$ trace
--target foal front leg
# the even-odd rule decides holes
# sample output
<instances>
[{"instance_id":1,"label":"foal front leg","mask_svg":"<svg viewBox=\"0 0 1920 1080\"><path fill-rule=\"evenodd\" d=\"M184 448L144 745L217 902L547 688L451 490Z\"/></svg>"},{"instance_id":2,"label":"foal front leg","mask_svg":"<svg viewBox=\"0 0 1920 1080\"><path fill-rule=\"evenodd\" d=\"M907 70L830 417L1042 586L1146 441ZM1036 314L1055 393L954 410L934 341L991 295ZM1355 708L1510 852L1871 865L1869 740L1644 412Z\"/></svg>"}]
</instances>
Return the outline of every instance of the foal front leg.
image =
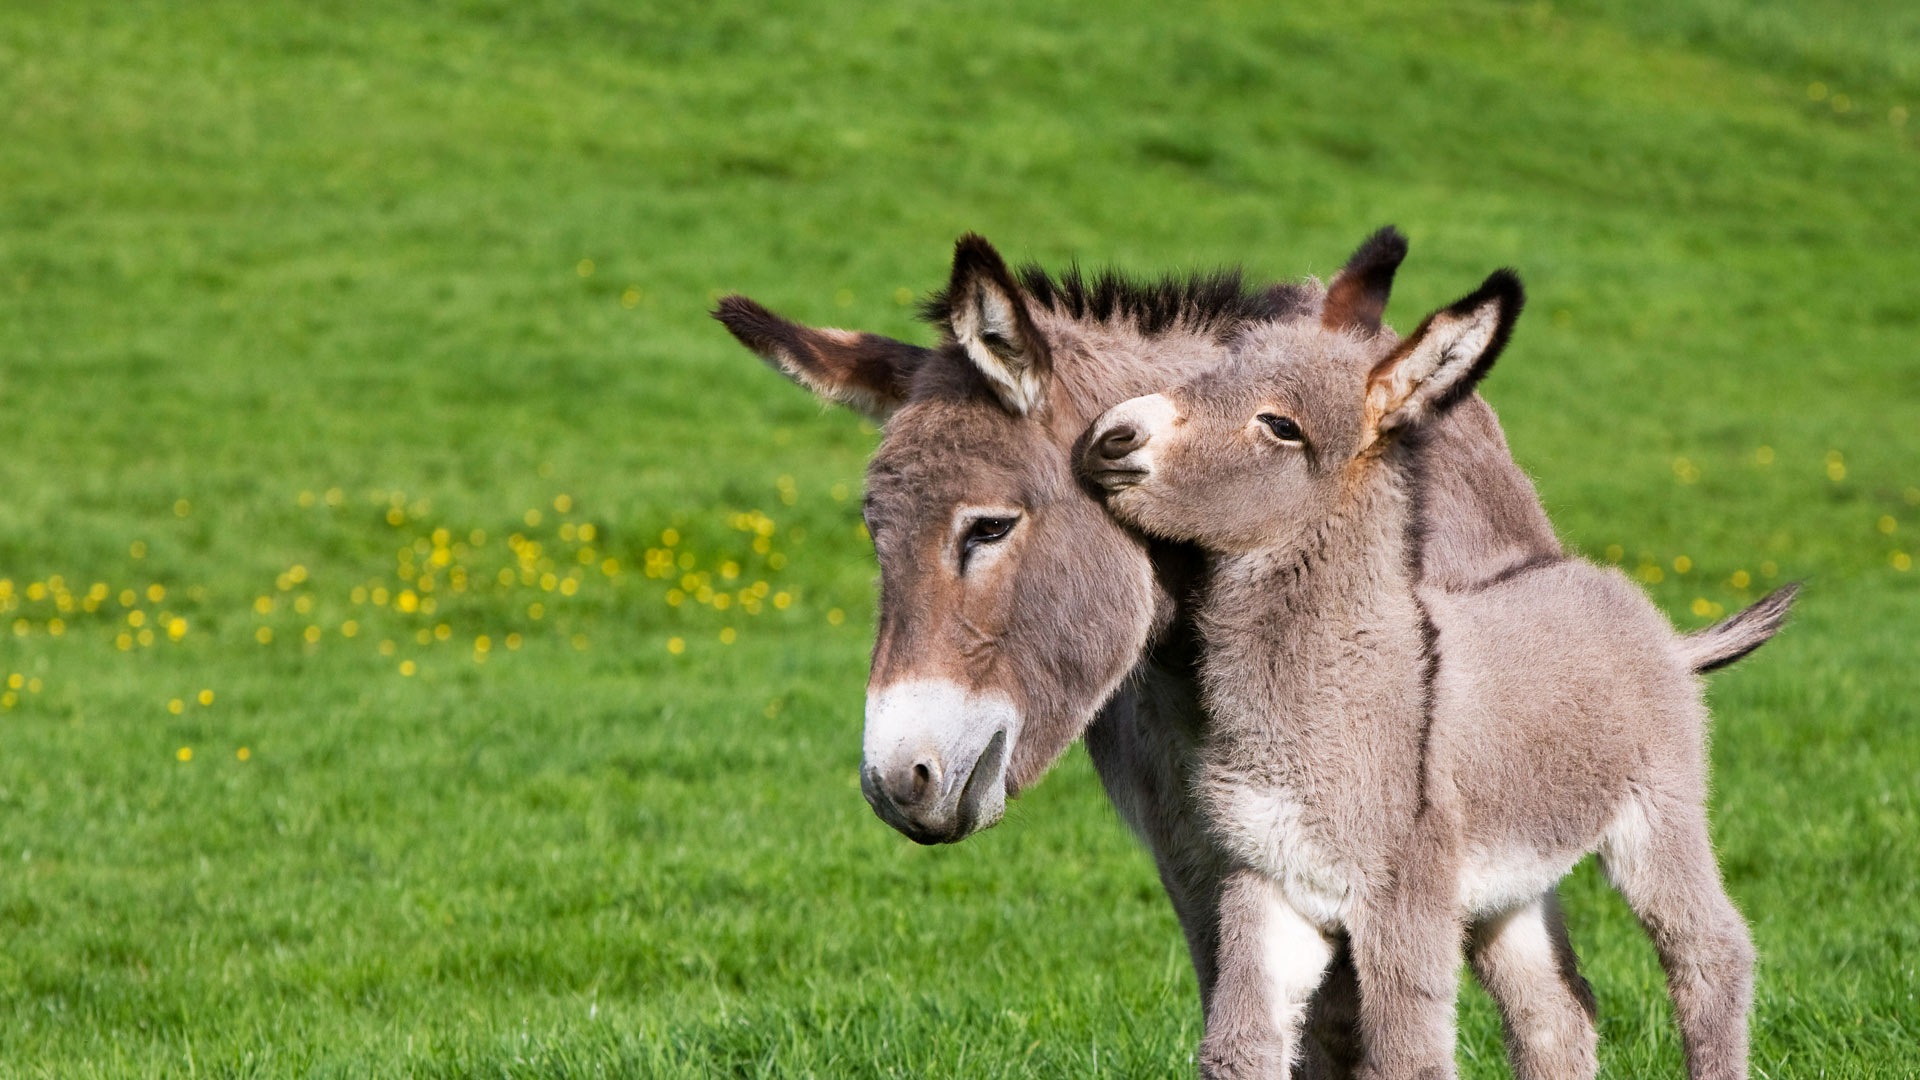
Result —
<instances>
[{"instance_id":1,"label":"foal front leg","mask_svg":"<svg viewBox=\"0 0 1920 1080\"><path fill-rule=\"evenodd\" d=\"M1335 952L1325 935L1291 906L1270 879L1244 867L1230 872L1222 883L1218 933L1218 972L1206 1019L1206 1031L1198 1055L1201 1074L1209 1080L1287 1077L1301 1056L1304 1022L1309 1002Z\"/></svg>"},{"instance_id":2,"label":"foal front leg","mask_svg":"<svg viewBox=\"0 0 1920 1080\"><path fill-rule=\"evenodd\" d=\"M1457 1074L1455 1059L1458 974L1462 959L1462 936L1453 891L1432 885L1448 875L1406 869L1384 894L1358 906L1351 919L1350 938L1361 996L1360 1027L1365 1056L1357 1075L1362 1080L1452 1080Z\"/></svg>"}]
</instances>

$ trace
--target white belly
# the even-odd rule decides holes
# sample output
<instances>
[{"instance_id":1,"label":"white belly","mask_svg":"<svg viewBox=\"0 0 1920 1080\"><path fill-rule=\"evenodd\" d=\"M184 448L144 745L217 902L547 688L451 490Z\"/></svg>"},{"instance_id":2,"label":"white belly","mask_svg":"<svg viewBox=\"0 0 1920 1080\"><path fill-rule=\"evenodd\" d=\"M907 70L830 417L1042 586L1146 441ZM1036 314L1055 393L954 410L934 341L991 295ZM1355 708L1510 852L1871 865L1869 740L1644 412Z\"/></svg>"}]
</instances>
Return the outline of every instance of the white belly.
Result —
<instances>
[{"instance_id":1,"label":"white belly","mask_svg":"<svg viewBox=\"0 0 1920 1080\"><path fill-rule=\"evenodd\" d=\"M1475 919L1503 914L1532 902L1566 876L1584 855L1580 852L1541 855L1536 852L1516 849L1495 850L1469 849L1459 880L1458 901L1464 914Z\"/></svg>"}]
</instances>

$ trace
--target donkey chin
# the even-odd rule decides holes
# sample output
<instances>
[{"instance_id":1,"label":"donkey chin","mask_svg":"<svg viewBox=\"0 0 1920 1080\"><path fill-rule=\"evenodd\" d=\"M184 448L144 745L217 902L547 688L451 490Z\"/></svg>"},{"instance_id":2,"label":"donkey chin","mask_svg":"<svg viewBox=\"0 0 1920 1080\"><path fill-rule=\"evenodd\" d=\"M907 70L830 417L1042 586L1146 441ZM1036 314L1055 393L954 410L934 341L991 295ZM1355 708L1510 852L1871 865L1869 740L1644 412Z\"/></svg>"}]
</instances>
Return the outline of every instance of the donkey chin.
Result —
<instances>
[{"instance_id":1,"label":"donkey chin","mask_svg":"<svg viewBox=\"0 0 1920 1080\"><path fill-rule=\"evenodd\" d=\"M1007 797L1007 765L1023 719L1019 708L1004 693L971 691L944 678L903 681L868 693L861 777L862 792L880 819L919 844L954 843L1001 820Z\"/></svg>"}]
</instances>

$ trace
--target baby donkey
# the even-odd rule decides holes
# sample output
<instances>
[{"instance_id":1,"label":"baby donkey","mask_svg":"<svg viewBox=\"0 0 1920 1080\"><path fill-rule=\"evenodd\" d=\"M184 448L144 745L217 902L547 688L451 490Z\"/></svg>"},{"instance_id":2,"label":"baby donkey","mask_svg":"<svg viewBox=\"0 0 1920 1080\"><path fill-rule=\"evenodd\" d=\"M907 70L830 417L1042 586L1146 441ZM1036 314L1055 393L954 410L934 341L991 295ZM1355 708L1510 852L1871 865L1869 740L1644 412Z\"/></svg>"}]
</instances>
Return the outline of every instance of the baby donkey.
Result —
<instances>
[{"instance_id":1,"label":"baby donkey","mask_svg":"<svg viewBox=\"0 0 1920 1080\"><path fill-rule=\"evenodd\" d=\"M1203 737L1200 795L1214 832L1241 864L1221 901L1222 968L1199 1060L1208 1076L1284 1075L1299 1047L1302 1010L1345 934L1360 982L1364 1077L1453 1077L1457 975L1465 933L1498 935L1512 919L1553 919L1549 889L1592 851L1653 939L1666 973L1693 1078L1744 1077L1754 955L1744 923L1721 885L1705 819L1707 714L1696 673L1732 662L1770 638L1786 614L1791 586L1705 632L1682 637L1623 574L1573 558L1529 559L1460 592L1419 586L1422 430L1470 392L1504 347L1524 299L1518 277L1502 270L1401 341L1378 324L1379 309L1331 304L1324 318L1250 328L1225 364L1176 389L1119 404L1093 425L1082 465L1119 520L1156 537L1195 544L1208 554L1196 624L1204 646L1200 677L1212 726ZM1556 1061L1547 1020L1515 1015L1508 1022L1550 1051L1523 1071L1542 1076L1592 1074L1591 1046L1569 1045ZM1513 960L1551 968L1561 963L1544 931L1507 936Z\"/></svg>"}]
</instances>

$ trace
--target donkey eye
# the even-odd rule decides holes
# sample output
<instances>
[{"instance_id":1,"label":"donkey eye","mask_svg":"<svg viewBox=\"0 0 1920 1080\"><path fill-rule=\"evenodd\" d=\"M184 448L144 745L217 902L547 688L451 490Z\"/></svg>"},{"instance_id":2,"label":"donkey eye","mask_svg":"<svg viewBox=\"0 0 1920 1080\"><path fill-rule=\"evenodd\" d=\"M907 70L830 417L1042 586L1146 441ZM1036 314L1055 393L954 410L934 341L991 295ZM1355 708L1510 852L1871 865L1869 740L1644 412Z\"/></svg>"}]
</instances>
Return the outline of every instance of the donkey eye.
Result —
<instances>
[{"instance_id":1,"label":"donkey eye","mask_svg":"<svg viewBox=\"0 0 1920 1080\"><path fill-rule=\"evenodd\" d=\"M987 517L976 519L970 524L963 542L964 549L968 552L981 545L996 543L1005 538L1012 530L1017 521L1015 517Z\"/></svg>"},{"instance_id":2,"label":"donkey eye","mask_svg":"<svg viewBox=\"0 0 1920 1080\"><path fill-rule=\"evenodd\" d=\"M1290 418L1264 412L1257 417L1258 421L1265 425L1274 437L1285 442L1303 442L1303 433L1295 421Z\"/></svg>"}]
</instances>

